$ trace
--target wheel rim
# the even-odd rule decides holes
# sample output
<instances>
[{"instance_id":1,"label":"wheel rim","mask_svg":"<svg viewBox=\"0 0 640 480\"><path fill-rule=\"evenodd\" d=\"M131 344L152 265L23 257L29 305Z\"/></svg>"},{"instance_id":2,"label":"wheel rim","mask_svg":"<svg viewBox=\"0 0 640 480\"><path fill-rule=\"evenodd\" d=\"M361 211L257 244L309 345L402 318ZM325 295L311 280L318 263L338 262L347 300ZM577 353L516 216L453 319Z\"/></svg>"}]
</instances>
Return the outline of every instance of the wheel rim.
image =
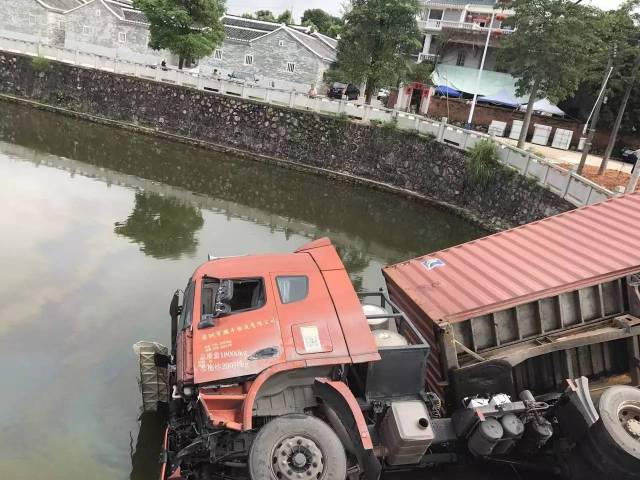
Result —
<instances>
[{"instance_id":1,"label":"wheel rim","mask_svg":"<svg viewBox=\"0 0 640 480\"><path fill-rule=\"evenodd\" d=\"M323 456L322 452L313 440L302 436L293 436L284 439L275 446L272 453L272 469L276 478L285 480L314 479L320 479L324 470Z\"/></svg>"},{"instance_id":2,"label":"wheel rim","mask_svg":"<svg viewBox=\"0 0 640 480\"><path fill-rule=\"evenodd\" d=\"M623 428L631 437L640 442L640 402L623 402L618 410L618 418L620 423Z\"/></svg>"}]
</instances>

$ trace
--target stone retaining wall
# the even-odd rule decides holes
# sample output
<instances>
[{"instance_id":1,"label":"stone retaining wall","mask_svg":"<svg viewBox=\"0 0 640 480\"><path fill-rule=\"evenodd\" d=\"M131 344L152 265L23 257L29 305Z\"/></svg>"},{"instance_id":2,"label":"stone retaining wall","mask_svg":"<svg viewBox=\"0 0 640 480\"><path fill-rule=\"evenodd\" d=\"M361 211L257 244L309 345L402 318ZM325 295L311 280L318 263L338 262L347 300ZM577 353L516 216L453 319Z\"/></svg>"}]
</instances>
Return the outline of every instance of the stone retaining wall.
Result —
<instances>
[{"instance_id":1,"label":"stone retaining wall","mask_svg":"<svg viewBox=\"0 0 640 480\"><path fill-rule=\"evenodd\" d=\"M486 226L501 228L522 224L571 209L569 203L531 181L507 171L500 171L487 187L481 188L466 175L465 154L429 138L384 126L365 125L334 117L260 103L238 98L53 62L43 68L35 68L30 57L8 53L0 53L0 93L31 100L83 114L95 115L134 126L149 127L159 134L164 132L222 147L234 147L262 159L285 160L301 167L339 173L386 185L393 189L412 192L431 201L456 207Z\"/></svg>"}]
</instances>

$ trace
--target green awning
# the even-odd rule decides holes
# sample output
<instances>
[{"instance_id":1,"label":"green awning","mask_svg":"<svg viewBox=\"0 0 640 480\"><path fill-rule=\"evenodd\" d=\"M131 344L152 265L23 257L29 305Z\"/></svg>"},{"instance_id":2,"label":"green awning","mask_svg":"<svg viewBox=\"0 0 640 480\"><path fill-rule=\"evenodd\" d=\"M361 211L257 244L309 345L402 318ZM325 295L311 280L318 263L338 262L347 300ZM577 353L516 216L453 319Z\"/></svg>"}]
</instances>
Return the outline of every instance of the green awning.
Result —
<instances>
[{"instance_id":1,"label":"green awning","mask_svg":"<svg viewBox=\"0 0 640 480\"><path fill-rule=\"evenodd\" d=\"M451 65L438 65L432 76L432 80L436 86L446 86L460 91L470 95L477 94L481 96L492 96L504 91L515 97L519 98L523 104L527 102L528 98L517 97L516 92L516 79L509 74L484 70L478 83L478 70L466 67Z\"/></svg>"}]
</instances>

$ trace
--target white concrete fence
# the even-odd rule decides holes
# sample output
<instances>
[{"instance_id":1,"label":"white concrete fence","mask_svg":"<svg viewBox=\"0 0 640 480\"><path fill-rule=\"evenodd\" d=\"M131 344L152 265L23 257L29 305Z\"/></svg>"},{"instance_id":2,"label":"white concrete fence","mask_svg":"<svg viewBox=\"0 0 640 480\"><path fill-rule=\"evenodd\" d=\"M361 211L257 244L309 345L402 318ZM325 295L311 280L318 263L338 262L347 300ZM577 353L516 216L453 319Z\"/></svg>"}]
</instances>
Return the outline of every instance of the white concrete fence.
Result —
<instances>
[{"instance_id":1,"label":"white concrete fence","mask_svg":"<svg viewBox=\"0 0 640 480\"><path fill-rule=\"evenodd\" d=\"M491 139L498 144L500 161L525 176L536 180L538 184L551 191L576 206L582 206L600 202L614 196L614 193L580 176L530 152L502 143L483 133L468 130L448 124L446 117L439 122L420 115L318 96L313 98L301 92L289 91L210 77L172 69L164 69L76 51L35 43L0 37L0 50L41 57L74 65L102 70L170 84L183 86L298 109L333 115L342 115L359 122L395 122L398 129L415 131L421 134L432 135L440 142L462 150L470 150L480 139Z\"/></svg>"}]
</instances>

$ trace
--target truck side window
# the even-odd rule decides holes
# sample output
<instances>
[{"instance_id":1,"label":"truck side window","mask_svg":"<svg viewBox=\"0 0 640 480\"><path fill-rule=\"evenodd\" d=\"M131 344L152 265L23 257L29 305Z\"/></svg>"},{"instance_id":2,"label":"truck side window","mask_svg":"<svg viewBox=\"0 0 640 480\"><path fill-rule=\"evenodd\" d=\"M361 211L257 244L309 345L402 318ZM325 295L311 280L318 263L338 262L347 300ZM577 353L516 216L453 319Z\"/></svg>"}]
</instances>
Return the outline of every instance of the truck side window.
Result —
<instances>
[{"instance_id":1,"label":"truck side window","mask_svg":"<svg viewBox=\"0 0 640 480\"><path fill-rule=\"evenodd\" d=\"M194 296L195 286L194 282L190 281L185 290L183 306L182 312L180 317L178 326L179 330L182 330L190 327L192 323L193 311Z\"/></svg>"},{"instance_id":2,"label":"truck side window","mask_svg":"<svg viewBox=\"0 0 640 480\"><path fill-rule=\"evenodd\" d=\"M247 278L245 279L233 279L233 296L230 302L230 314L257 309L261 307L265 304L265 292L264 283L261 278ZM206 278L203 284L202 297L202 315L208 315L214 314L217 290L220 283L219 279Z\"/></svg>"},{"instance_id":3,"label":"truck side window","mask_svg":"<svg viewBox=\"0 0 640 480\"><path fill-rule=\"evenodd\" d=\"M284 304L294 303L305 299L308 294L308 277L304 276L278 276L276 280L281 301Z\"/></svg>"}]
</instances>

